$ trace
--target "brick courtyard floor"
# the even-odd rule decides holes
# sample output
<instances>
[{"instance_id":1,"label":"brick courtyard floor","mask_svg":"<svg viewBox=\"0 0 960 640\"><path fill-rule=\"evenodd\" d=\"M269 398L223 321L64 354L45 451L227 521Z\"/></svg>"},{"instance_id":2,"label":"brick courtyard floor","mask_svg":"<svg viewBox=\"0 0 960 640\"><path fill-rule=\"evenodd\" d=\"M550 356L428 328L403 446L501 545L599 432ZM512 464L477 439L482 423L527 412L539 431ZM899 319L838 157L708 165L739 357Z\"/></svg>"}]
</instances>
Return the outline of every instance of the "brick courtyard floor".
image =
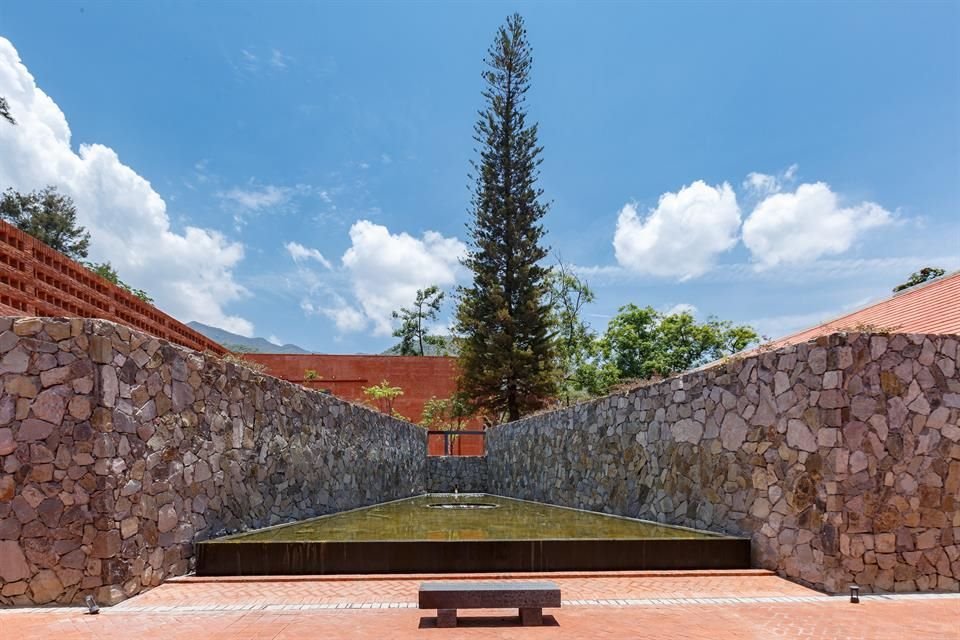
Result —
<instances>
[{"instance_id":1,"label":"brick courtyard floor","mask_svg":"<svg viewBox=\"0 0 960 640\"><path fill-rule=\"evenodd\" d=\"M464 611L457 629L436 629L433 612L416 609L417 586L425 578L449 580L450 576L364 576L260 579L177 579L90 617L80 608L0 609L0 638L70 640L77 638L96 640L154 638L194 640L219 639L352 639L529 638L572 639L577 638L761 639L776 638L835 639L960 640L960 594L864 596L860 605L850 604L846 598L826 596L761 571L740 572L666 572L599 574L514 574L497 579L551 578L562 588L563 608L545 611L546 627L518 627L514 611ZM458 577L491 579L490 575Z\"/></svg>"}]
</instances>

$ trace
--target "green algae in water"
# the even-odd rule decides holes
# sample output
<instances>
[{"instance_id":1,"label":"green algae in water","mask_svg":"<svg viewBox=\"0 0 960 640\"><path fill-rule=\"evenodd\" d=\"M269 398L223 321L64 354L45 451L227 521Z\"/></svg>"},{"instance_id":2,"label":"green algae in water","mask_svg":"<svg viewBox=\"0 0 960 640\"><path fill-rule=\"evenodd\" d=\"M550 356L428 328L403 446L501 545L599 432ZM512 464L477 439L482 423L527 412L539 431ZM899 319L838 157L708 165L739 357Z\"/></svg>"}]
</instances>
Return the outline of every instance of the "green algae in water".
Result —
<instances>
[{"instance_id":1,"label":"green algae in water","mask_svg":"<svg viewBox=\"0 0 960 640\"><path fill-rule=\"evenodd\" d=\"M255 542L329 541L333 542L434 540L438 541L564 539L695 539L721 537L716 534L633 519L483 494L429 494L227 537L220 541Z\"/></svg>"}]
</instances>

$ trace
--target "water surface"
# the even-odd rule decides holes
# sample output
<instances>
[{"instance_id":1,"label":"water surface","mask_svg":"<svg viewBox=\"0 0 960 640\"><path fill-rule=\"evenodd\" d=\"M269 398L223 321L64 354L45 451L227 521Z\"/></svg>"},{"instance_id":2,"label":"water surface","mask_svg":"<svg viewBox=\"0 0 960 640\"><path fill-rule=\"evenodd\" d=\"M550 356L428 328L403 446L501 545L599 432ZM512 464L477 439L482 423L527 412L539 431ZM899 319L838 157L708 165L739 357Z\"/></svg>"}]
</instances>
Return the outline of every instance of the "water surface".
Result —
<instances>
[{"instance_id":1,"label":"water surface","mask_svg":"<svg viewBox=\"0 0 960 640\"><path fill-rule=\"evenodd\" d=\"M429 494L228 537L220 540L242 542L287 541L393 541L434 540L439 541L484 540L577 539L696 539L720 537L716 534L638 520L484 494Z\"/></svg>"}]
</instances>

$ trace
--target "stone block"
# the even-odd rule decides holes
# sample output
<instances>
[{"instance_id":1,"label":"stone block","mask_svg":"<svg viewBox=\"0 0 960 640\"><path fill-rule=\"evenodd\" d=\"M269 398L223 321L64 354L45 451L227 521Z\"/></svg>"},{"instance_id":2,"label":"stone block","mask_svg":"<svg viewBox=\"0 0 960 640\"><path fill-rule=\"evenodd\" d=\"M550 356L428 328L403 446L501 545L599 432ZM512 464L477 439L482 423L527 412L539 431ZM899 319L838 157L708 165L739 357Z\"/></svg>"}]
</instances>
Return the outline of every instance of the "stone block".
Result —
<instances>
[{"instance_id":1,"label":"stone block","mask_svg":"<svg viewBox=\"0 0 960 640\"><path fill-rule=\"evenodd\" d=\"M19 543L14 540L0 540L0 579L5 582L14 582L22 580L28 580L31 576L31 572L25 555Z\"/></svg>"}]
</instances>

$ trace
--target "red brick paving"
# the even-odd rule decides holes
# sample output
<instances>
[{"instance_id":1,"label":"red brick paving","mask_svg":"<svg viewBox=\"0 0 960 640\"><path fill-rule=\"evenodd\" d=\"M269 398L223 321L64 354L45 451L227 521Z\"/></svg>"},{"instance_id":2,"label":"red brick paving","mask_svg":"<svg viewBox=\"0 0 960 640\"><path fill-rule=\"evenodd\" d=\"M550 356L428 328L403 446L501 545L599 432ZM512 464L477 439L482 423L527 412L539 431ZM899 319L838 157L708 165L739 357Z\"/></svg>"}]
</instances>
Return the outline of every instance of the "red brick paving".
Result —
<instances>
[{"instance_id":1,"label":"red brick paving","mask_svg":"<svg viewBox=\"0 0 960 640\"><path fill-rule=\"evenodd\" d=\"M570 606L546 611L548 627L516 627L516 618L507 611L464 611L457 629L436 629L432 612L415 609L281 610L236 610L242 606L375 602L414 602L418 579L303 579L192 581L171 582L95 616L83 615L82 609L18 610L0 611L0 637L23 639L92 640L163 638L190 640L290 639L346 639L508 639L660 638L698 640L738 639L749 640L785 639L960 640L960 598L866 598L857 606L841 598L824 596L771 575L607 575L592 577L540 575L560 583L565 600L612 599L645 600L670 597L675 603L622 606ZM777 597L800 598L790 602L733 602L726 604L691 599L721 597L754 598ZM198 611L184 611L183 606L203 607ZM144 608L162 606L170 610L152 611ZM214 610L216 606L236 608L232 610Z\"/></svg>"},{"instance_id":2,"label":"red brick paving","mask_svg":"<svg viewBox=\"0 0 960 640\"><path fill-rule=\"evenodd\" d=\"M419 583L425 579L450 579L445 576L416 576L373 579L369 576L344 577L331 579L325 576L312 579L281 578L273 579L236 579L194 578L167 583L121 604L120 608L136 606L196 605L212 603L228 605L253 604L307 604L391 602L416 602ZM470 580L531 579L549 579L558 582L565 600L580 599L624 599L724 597L730 595L758 597L819 595L817 592L779 578L766 571L744 572L645 572L598 574L510 574L504 577L481 574L469 575Z\"/></svg>"}]
</instances>

